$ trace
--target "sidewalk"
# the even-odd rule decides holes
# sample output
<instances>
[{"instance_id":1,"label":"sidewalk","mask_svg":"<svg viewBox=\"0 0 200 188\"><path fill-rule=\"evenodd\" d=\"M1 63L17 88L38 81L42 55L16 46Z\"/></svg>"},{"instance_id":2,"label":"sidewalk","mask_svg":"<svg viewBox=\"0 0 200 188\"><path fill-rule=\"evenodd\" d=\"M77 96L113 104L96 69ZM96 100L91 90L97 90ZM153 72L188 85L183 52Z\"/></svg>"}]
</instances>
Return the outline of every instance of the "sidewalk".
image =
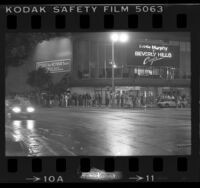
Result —
<instances>
[{"instance_id":1,"label":"sidewalk","mask_svg":"<svg viewBox=\"0 0 200 188\"><path fill-rule=\"evenodd\" d=\"M161 108L155 105L149 106L133 107L135 108L131 107L127 107L107 106L104 105L100 106L87 106L89 107L81 106L75 106L63 107L57 106L47 107L43 107L39 106L35 108L37 109L41 109L44 110L44 109L48 111L52 111L57 109L58 110L71 110L69 109L74 110L155 110L168 109L172 109L170 108ZM185 108L172 108L175 109L184 110L184 109L186 110L191 108L187 107Z\"/></svg>"},{"instance_id":2,"label":"sidewalk","mask_svg":"<svg viewBox=\"0 0 200 188\"><path fill-rule=\"evenodd\" d=\"M54 112L52 111L104 111L106 112L115 110L118 111L137 111L154 110L159 110L161 109L157 107L151 108L139 107L131 108L111 107L104 107L106 106L98 107L84 107L80 106L82 107L66 107L68 108L62 107L54 107L48 108L40 107L39 106L38 111L42 110L41 111ZM37 111L36 112L37 114Z\"/></svg>"}]
</instances>

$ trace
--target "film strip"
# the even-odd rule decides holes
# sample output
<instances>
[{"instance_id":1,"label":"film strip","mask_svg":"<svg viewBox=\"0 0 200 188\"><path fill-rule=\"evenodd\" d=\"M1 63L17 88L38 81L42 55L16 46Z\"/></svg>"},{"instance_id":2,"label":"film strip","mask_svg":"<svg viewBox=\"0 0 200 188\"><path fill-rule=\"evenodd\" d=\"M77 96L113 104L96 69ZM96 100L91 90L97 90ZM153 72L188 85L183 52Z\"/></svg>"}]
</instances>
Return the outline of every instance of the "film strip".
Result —
<instances>
[{"instance_id":1,"label":"film strip","mask_svg":"<svg viewBox=\"0 0 200 188\"><path fill-rule=\"evenodd\" d=\"M56 183L79 182L200 182L199 107L199 57L200 27L198 22L200 5L141 4L133 5L44 5L40 6L6 5L0 7L0 35L1 47L0 51L1 73L1 109L6 105L5 110L1 110L0 145L1 156L0 171L0 182L7 183ZM38 71L47 70L42 78ZM52 85L47 83L50 76L53 80ZM30 104L23 103L28 97ZM30 71L37 76L30 76ZM16 106L15 100L21 101ZM18 115L25 117L12 118ZM47 79L45 83L41 81ZM29 116L33 112L33 117Z\"/></svg>"}]
</instances>

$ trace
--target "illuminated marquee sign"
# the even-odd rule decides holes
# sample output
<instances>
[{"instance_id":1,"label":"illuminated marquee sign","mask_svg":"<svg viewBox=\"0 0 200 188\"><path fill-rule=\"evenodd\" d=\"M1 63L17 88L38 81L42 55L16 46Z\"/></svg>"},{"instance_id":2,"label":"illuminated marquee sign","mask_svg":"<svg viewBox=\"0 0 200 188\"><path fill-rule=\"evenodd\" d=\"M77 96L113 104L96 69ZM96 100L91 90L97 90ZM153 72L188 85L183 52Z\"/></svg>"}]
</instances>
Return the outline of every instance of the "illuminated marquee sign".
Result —
<instances>
[{"instance_id":1,"label":"illuminated marquee sign","mask_svg":"<svg viewBox=\"0 0 200 188\"><path fill-rule=\"evenodd\" d=\"M139 50L137 51L135 51L135 56L141 56L145 57L143 63L143 65L147 65L147 64L151 65L155 64L156 61L166 58L172 58L172 53L168 51L168 48L170 47L164 46L148 45L143 45L139 44Z\"/></svg>"},{"instance_id":2,"label":"illuminated marquee sign","mask_svg":"<svg viewBox=\"0 0 200 188\"><path fill-rule=\"evenodd\" d=\"M42 67L46 69L51 73L67 72L70 72L71 70L71 59L64 59L62 60L57 60L49 61L37 62L36 65L36 69L39 69L37 68Z\"/></svg>"},{"instance_id":3,"label":"illuminated marquee sign","mask_svg":"<svg viewBox=\"0 0 200 188\"><path fill-rule=\"evenodd\" d=\"M179 46L172 46L153 44L137 43L132 45L130 54L129 63L132 64L144 66L178 66L179 62Z\"/></svg>"}]
</instances>

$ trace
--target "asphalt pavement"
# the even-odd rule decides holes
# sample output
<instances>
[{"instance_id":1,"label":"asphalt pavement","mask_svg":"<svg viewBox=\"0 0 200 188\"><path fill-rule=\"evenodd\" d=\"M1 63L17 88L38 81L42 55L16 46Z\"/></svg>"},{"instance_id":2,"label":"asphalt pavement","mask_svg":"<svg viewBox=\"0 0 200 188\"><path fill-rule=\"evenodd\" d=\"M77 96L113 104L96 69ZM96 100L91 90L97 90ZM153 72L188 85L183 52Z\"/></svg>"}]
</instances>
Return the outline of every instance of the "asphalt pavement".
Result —
<instances>
[{"instance_id":1,"label":"asphalt pavement","mask_svg":"<svg viewBox=\"0 0 200 188\"><path fill-rule=\"evenodd\" d=\"M75 156L79 155L84 156L137 156L160 155L183 155L190 154L191 150L191 115L190 108L169 108L139 109L120 109L98 108L56 108L38 108L33 120L21 119L23 120L6 120L6 156Z\"/></svg>"}]
</instances>

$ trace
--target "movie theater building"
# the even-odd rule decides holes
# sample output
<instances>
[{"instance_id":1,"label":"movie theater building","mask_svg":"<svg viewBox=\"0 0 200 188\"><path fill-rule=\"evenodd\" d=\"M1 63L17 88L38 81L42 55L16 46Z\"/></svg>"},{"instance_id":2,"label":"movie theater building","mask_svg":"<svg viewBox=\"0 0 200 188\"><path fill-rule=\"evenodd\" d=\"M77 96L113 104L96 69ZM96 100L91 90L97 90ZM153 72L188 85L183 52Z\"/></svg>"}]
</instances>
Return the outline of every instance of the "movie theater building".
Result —
<instances>
[{"instance_id":1,"label":"movie theater building","mask_svg":"<svg viewBox=\"0 0 200 188\"><path fill-rule=\"evenodd\" d=\"M125 32L129 39L125 42L115 42L113 46L110 38L112 33L110 32L95 33L70 33L63 37L58 37L48 41L44 41L38 44L35 50L28 60L30 63L18 68L13 68L7 79L7 85L12 89L26 90L30 89L26 82L28 72L42 66L47 68L52 74L54 83L59 82L66 74L70 75L69 87L72 93L82 94L89 93L94 96L97 93L101 95L103 100L106 93L112 92L112 54L114 58L115 65L114 70L114 79L115 91L129 95L151 97L156 97L160 95L182 95L190 97L191 56L190 49L190 36L186 33L157 33Z\"/></svg>"},{"instance_id":2,"label":"movie theater building","mask_svg":"<svg viewBox=\"0 0 200 188\"><path fill-rule=\"evenodd\" d=\"M159 95L182 95L190 97L190 78L191 74L190 51L190 46L189 35L177 33L127 33L128 37L128 41L125 43L116 42L114 45L114 58L115 62L114 75L115 91L129 95L152 97L156 97ZM110 40L110 33L86 33L88 34L74 35L73 40L73 57L71 86L72 92L81 93L85 93L87 92L92 94L99 93L103 96L108 92L112 90L112 43Z\"/></svg>"}]
</instances>

